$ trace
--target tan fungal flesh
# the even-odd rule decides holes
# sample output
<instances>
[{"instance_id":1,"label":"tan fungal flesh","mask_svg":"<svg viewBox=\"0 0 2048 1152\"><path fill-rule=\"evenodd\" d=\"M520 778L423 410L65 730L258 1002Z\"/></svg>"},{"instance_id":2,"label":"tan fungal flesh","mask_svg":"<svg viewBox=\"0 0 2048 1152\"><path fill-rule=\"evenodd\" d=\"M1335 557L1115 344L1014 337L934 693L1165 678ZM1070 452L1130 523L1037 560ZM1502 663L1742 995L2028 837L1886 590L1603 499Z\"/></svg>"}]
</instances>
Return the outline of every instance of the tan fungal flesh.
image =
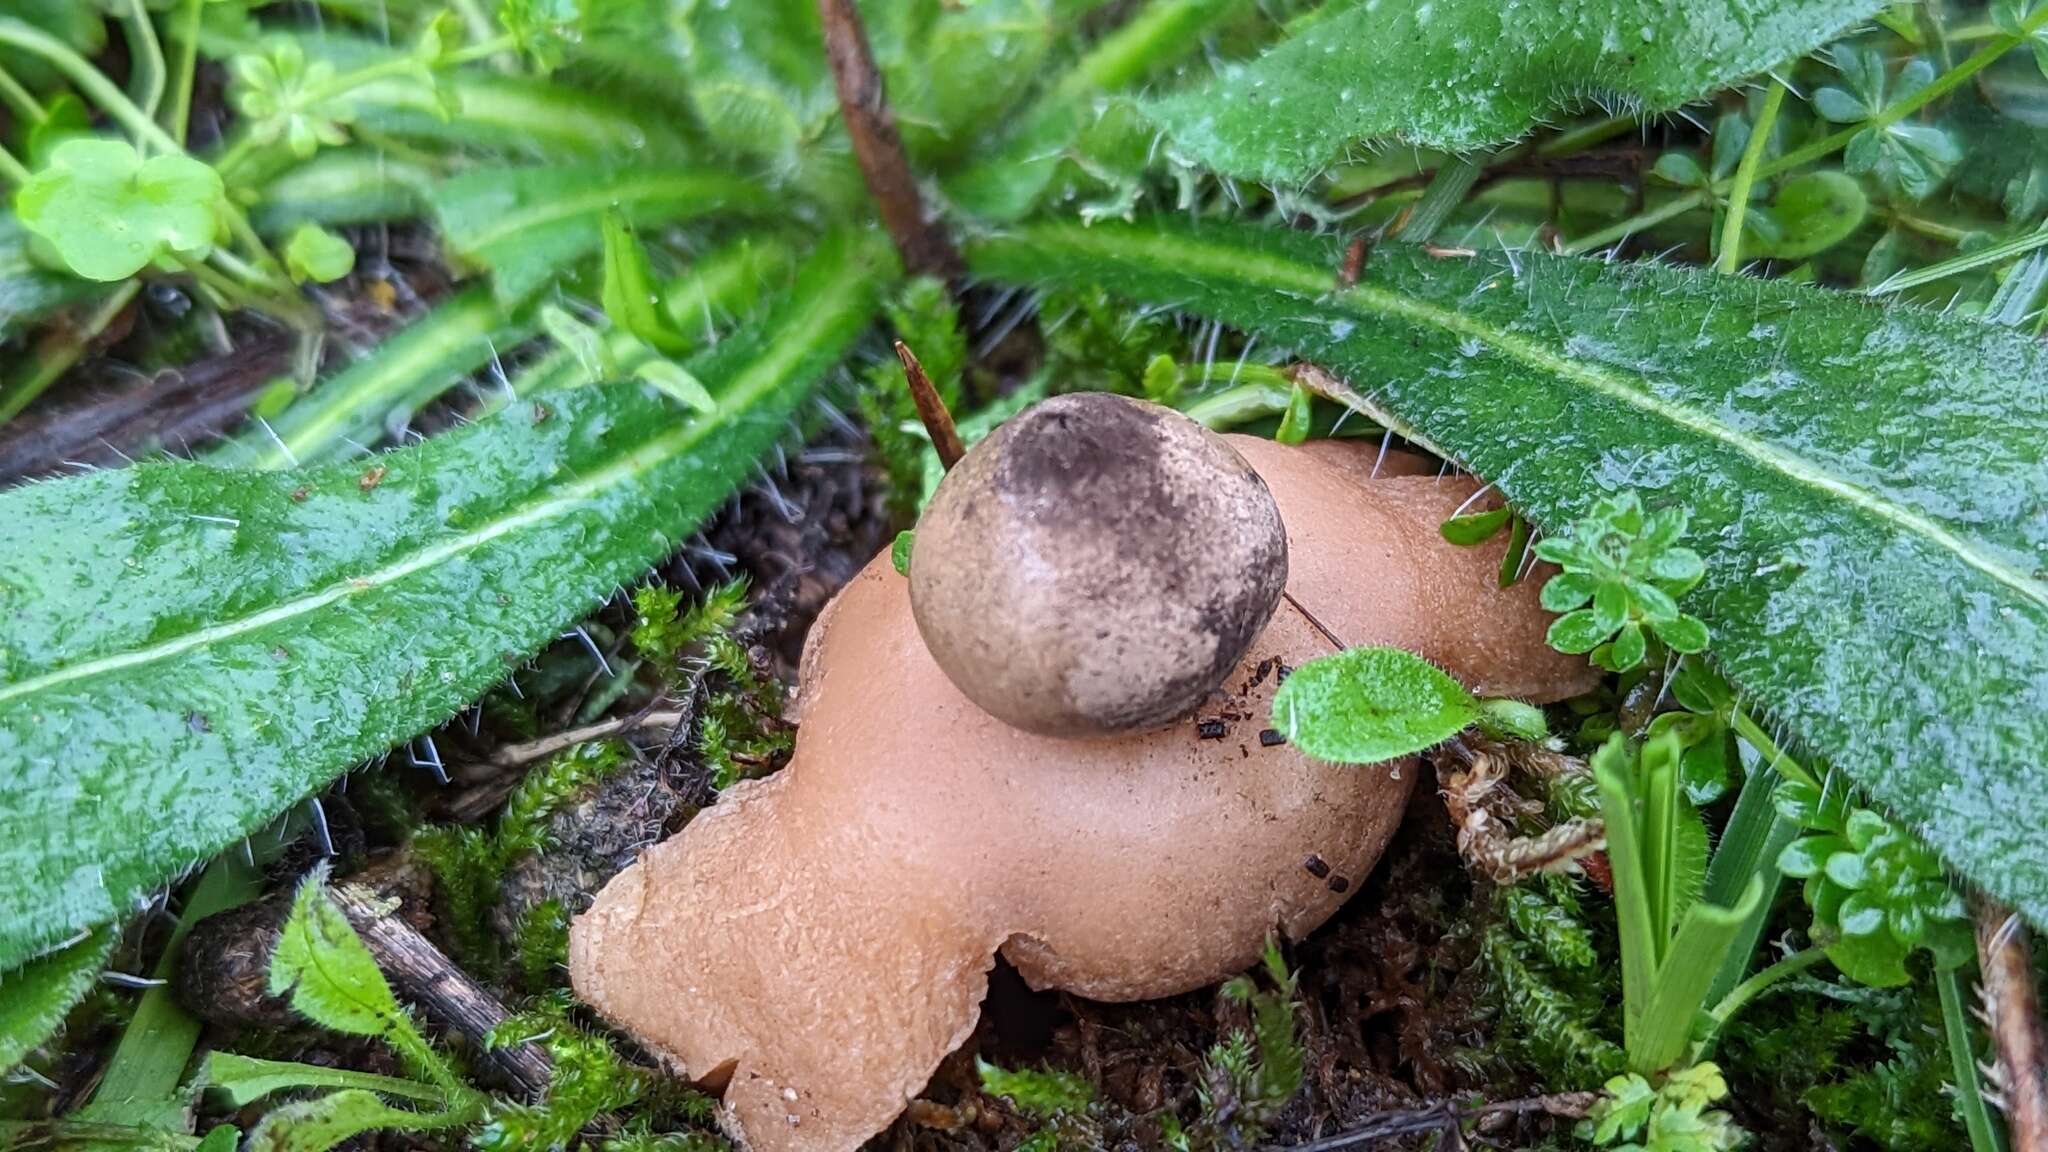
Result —
<instances>
[{"instance_id":1,"label":"tan fungal flesh","mask_svg":"<svg viewBox=\"0 0 2048 1152\"><path fill-rule=\"evenodd\" d=\"M998 947L1033 984L1102 999L1141 999L1194 989L1247 967L1275 926L1295 938L1322 924L1371 868L1399 819L1416 772L1412 762L1362 768L1325 766L1260 740L1278 671L1333 650L1315 625L1286 603L1196 715L1154 732L1082 742L1037 736L1009 727L967 701L929 654L912 620L906 581L880 557L839 594L815 626L802 663L802 726L792 764L772 778L740 785L609 885L572 931L571 970L579 994L693 1078L724 1079L728 1127L760 1152L849 1150L887 1125L973 1027ZM1530 699L1553 700L1583 686L1579 667L1545 658L1533 583L1502 593L1492 583L1504 543L1466 550L1441 543L1435 526L1477 488L1469 479L1360 482L1300 451L1237 444L1268 481L1290 530L1292 597L1346 643L1403 643L1486 691L1511 681ZM1225 719L1222 738L1202 738L1203 720ZM1411 617L1449 611L1456 619L1420 626Z\"/></svg>"}]
</instances>

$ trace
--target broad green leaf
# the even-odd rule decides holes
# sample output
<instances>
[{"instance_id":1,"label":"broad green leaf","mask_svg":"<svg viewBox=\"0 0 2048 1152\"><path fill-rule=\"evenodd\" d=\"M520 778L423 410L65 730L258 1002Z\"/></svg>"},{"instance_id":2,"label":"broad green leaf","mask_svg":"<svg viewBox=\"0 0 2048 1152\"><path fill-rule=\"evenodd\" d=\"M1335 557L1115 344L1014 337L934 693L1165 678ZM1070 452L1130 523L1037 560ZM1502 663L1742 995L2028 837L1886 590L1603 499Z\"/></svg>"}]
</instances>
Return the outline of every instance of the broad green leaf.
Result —
<instances>
[{"instance_id":1,"label":"broad green leaf","mask_svg":"<svg viewBox=\"0 0 2048 1152\"><path fill-rule=\"evenodd\" d=\"M738 178L700 170L582 164L535 168L478 168L450 178L430 192L430 201L448 247L462 258L490 270L498 298L509 305L525 299L566 265L598 252L602 244L601 222L607 211L617 210L630 223L645 224L683 220L766 201L766 193Z\"/></svg>"},{"instance_id":2,"label":"broad green leaf","mask_svg":"<svg viewBox=\"0 0 2048 1152\"><path fill-rule=\"evenodd\" d=\"M394 1107L370 1092L359 1089L346 1089L313 1099L291 1103L267 1112L242 1145L245 1152L323 1152L354 1136L377 1130L427 1131L461 1125L473 1118L465 1111L423 1112Z\"/></svg>"},{"instance_id":3,"label":"broad green leaf","mask_svg":"<svg viewBox=\"0 0 2048 1152\"><path fill-rule=\"evenodd\" d=\"M865 324L889 263L870 237L832 239L811 254L791 296L772 316L733 335L691 366L719 402L716 413L692 418L642 384L554 392L423 444L372 458L266 474L169 461L83 475L0 493L0 765L0 969L134 907L140 895L226 847L347 767L443 721L684 537L739 484L779 436L811 386Z\"/></svg>"},{"instance_id":4,"label":"broad green leaf","mask_svg":"<svg viewBox=\"0 0 2048 1152\"><path fill-rule=\"evenodd\" d=\"M1718 667L1805 748L1843 770L1968 877L2042 923L2048 916L2048 647L2048 361L2037 343L1991 326L1805 287L1653 265L1617 265L1517 252L1437 259L1421 251L1382 248L1358 287L1340 291L1341 241L1241 227L1208 230L1153 221L1132 226L1050 225L1020 230L973 246L969 261L987 279L1048 285L1097 284L1131 298L1219 319L1316 362L1369 390L1359 406L1493 482L1524 515L1553 530L1579 517L1606 492L1637 490L1650 508L1688 507L1707 571L1684 605L1712 626Z\"/></svg>"},{"instance_id":5,"label":"broad green leaf","mask_svg":"<svg viewBox=\"0 0 2048 1152\"><path fill-rule=\"evenodd\" d=\"M107 282L127 279L162 255L201 256L212 246L217 228L216 215L226 196L220 176L208 165L181 155L158 155L145 159L126 141L77 137L54 148L48 166L35 173L16 194L15 206L22 225L49 242L69 269L85 279Z\"/></svg>"},{"instance_id":6,"label":"broad green leaf","mask_svg":"<svg viewBox=\"0 0 2048 1152\"><path fill-rule=\"evenodd\" d=\"M328 283L347 276L355 264L355 249L348 241L314 224L305 224L296 229L284 245L283 254L289 273L296 282Z\"/></svg>"},{"instance_id":7,"label":"broad green leaf","mask_svg":"<svg viewBox=\"0 0 2048 1152\"><path fill-rule=\"evenodd\" d=\"M0 974L0 1073L13 1068L57 1031L74 1005L90 991L119 934L103 927L76 943L35 960L16 971Z\"/></svg>"},{"instance_id":8,"label":"broad green leaf","mask_svg":"<svg viewBox=\"0 0 2048 1152\"><path fill-rule=\"evenodd\" d=\"M1333 763L1376 764L1427 749L1457 734L1480 718L1481 707L1459 683L1420 657L1393 647L1353 648L1306 663L1292 672L1276 694L1272 706L1273 724L1304 754Z\"/></svg>"},{"instance_id":9,"label":"broad green leaf","mask_svg":"<svg viewBox=\"0 0 2048 1152\"><path fill-rule=\"evenodd\" d=\"M403 1021L404 1014L376 962L347 919L328 896L324 866L301 883L272 953L267 982L269 995L287 997L292 1009L326 1029L358 1036L382 1036Z\"/></svg>"},{"instance_id":10,"label":"broad green leaf","mask_svg":"<svg viewBox=\"0 0 2048 1152\"><path fill-rule=\"evenodd\" d=\"M1587 4L1503 4L1493 0L1430 0L1424 3L1361 3L1311 26L1243 68L1228 68L1212 82L1149 103L1149 110L1184 154L1225 174L1290 184L1306 182L1343 156L1353 142L1390 137L1426 147L1460 151L1496 144L1596 102L1649 114L1669 111L1823 45L1881 8L1880 0L1602 0Z\"/></svg>"}]
</instances>

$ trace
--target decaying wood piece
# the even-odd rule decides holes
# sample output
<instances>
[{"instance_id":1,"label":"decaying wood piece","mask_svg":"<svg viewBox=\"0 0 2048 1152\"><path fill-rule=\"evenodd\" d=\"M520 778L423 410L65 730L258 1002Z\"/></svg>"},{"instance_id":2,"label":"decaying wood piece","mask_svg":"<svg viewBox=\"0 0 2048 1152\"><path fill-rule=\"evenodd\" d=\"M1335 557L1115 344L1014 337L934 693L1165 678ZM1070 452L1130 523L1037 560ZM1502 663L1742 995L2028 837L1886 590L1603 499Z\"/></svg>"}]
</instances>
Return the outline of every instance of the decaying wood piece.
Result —
<instances>
[{"instance_id":1,"label":"decaying wood piece","mask_svg":"<svg viewBox=\"0 0 2048 1152\"><path fill-rule=\"evenodd\" d=\"M1980 993L1997 1054L1997 1065L1993 1072L2007 1117L2012 1152L2048 1152L2048 1087L2044 1087L2044 1059L2048 1059L2048 1049L2044 1044L2026 927L2017 913L1990 898L1979 898L1974 909L1981 978Z\"/></svg>"},{"instance_id":2,"label":"decaying wood piece","mask_svg":"<svg viewBox=\"0 0 2048 1152\"><path fill-rule=\"evenodd\" d=\"M465 1036L483 1053L482 1060L528 1096L537 1098L545 1092L550 1078L550 1060L537 1046L524 1042L487 1050L484 1039L510 1016L506 1009L486 990L395 912L395 902L382 900L371 890L355 884L336 884L331 896L366 944L381 970L393 981L401 995L417 1003L428 1015Z\"/></svg>"}]
</instances>

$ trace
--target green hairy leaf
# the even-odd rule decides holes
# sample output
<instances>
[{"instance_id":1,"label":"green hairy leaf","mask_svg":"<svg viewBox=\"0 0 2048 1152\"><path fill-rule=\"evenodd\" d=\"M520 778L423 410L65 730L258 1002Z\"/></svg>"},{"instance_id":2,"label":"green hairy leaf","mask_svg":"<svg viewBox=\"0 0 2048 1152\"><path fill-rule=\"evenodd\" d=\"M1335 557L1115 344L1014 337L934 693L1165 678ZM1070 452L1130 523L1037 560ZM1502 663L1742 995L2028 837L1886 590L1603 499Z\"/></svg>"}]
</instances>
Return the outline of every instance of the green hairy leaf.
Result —
<instances>
[{"instance_id":1,"label":"green hairy leaf","mask_svg":"<svg viewBox=\"0 0 2048 1152\"><path fill-rule=\"evenodd\" d=\"M1480 719L1481 707L1459 683L1420 657L1396 648L1362 646L1312 661L1294 670L1276 693L1272 707L1274 726L1308 756L1335 763L1374 764L1412 754L1448 739Z\"/></svg>"},{"instance_id":2,"label":"green hairy leaf","mask_svg":"<svg viewBox=\"0 0 2048 1152\"><path fill-rule=\"evenodd\" d=\"M1296 185L1313 178L1357 141L1391 137L1422 146L1462 151L1513 139L1543 122L1599 102L1645 113L1666 112L1811 51L1882 8L1877 0L1607 0L1590 4L1502 4L1492 0L1431 0L1425 3L1361 3L1312 25L1244 67L1230 68L1209 83L1148 103L1148 109L1182 151L1209 168L1231 175Z\"/></svg>"},{"instance_id":3,"label":"green hairy leaf","mask_svg":"<svg viewBox=\"0 0 2048 1152\"><path fill-rule=\"evenodd\" d=\"M357 1088L429 1103L441 1103L444 1094L433 1087L413 1080L358 1071L271 1060L218 1051L210 1054L206 1062L205 1082L208 1090L218 1094L230 1107L237 1108L280 1091L305 1088Z\"/></svg>"},{"instance_id":4,"label":"green hairy leaf","mask_svg":"<svg viewBox=\"0 0 2048 1152\"><path fill-rule=\"evenodd\" d=\"M345 1089L322 1097L288 1104L269 1111L251 1132L243 1145L244 1152L321 1152L362 1133L382 1129L424 1131L460 1125L472 1118L465 1112L419 1112L391 1106L372 1093L361 1089Z\"/></svg>"},{"instance_id":5,"label":"green hairy leaf","mask_svg":"<svg viewBox=\"0 0 2048 1152\"><path fill-rule=\"evenodd\" d=\"M272 996L289 996L290 1007L313 1022L334 1031L361 1036L383 1036L405 1018L403 1012L377 964L340 909L327 896L324 866L301 884L273 952L266 987Z\"/></svg>"},{"instance_id":6,"label":"green hairy leaf","mask_svg":"<svg viewBox=\"0 0 2048 1152\"><path fill-rule=\"evenodd\" d=\"M87 994L111 952L117 933L102 928L76 943L38 959L17 971L0 975L0 1071L11 1069L56 1032L73 1006Z\"/></svg>"},{"instance_id":7,"label":"green hairy leaf","mask_svg":"<svg viewBox=\"0 0 2048 1152\"><path fill-rule=\"evenodd\" d=\"M577 389L514 405L475 425L381 457L265 474L169 461L77 476L0 493L0 764L0 955L0 971L77 932L127 912L142 893L226 847L344 769L450 717L578 616L663 555L744 480L819 377L867 322L887 264L870 239L839 237L813 254L783 308L693 363L719 404L712 414L691 417L638 383Z\"/></svg>"},{"instance_id":8,"label":"green hairy leaf","mask_svg":"<svg viewBox=\"0 0 2048 1152\"><path fill-rule=\"evenodd\" d=\"M1515 252L1438 259L1418 250L1376 250L1358 287L1339 290L1342 242L1242 227L1207 229L1151 221L1130 226L1042 225L980 243L969 260L985 278L1059 286L1090 282L1135 299L1220 319L1325 366L1359 387L1358 406L1495 483L1519 511L1552 530L1584 515L1608 491L1637 490L1650 508L1685 507L1707 571L1685 604L1712 628L1719 668L1805 747L1819 751L1977 883L2044 923L2048 916L2048 633L2048 362L2036 342L1987 325L1798 286L1650 265L1619 265Z\"/></svg>"}]
</instances>

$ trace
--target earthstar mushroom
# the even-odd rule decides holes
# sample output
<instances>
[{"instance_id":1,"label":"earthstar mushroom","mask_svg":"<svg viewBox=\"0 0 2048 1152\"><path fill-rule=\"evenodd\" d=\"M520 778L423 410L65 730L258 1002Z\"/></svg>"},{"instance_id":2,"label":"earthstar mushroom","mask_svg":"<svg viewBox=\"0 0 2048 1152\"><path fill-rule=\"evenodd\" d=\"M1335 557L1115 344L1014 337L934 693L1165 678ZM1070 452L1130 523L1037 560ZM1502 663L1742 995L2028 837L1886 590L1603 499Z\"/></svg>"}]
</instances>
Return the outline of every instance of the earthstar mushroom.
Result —
<instances>
[{"instance_id":1,"label":"earthstar mushroom","mask_svg":"<svg viewBox=\"0 0 2048 1152\"><path fill-rule=\"evenodd\" d=\"M1165 996L1212 983L1251 964L1274 928L1296 939L1323 923L1359 885L1397 825L1416 772L1410 762L1359 768L1324 765L1258 737L1282 670L1335 650L1325 630L1348 644L1399 644L1420 652L1478 691L1557 700L1587 685L1585 665L1548 650L1534 578L1502 591L1493 581L1504 543L1469 549L1444 544L1435 527L1477 491L1469 479L1401 478L1366 482L1317 453L1233 437L1234 447L1259 470L1287 524L1290 595L1197 711L1164 728L1086 740L1051 738L1010 726L964 696L919 633L911 586L880 556L837 596L812 628L800 678L803 722L790 766L771 778L743 783L613 881L572 929L571 970L579 994L685 1074L723 1092L727 1129L758 1152L838 1152L883 1129L972 1030L998 949L1032 985L1113 1001Z\"/></svg>"}]
</instances>

